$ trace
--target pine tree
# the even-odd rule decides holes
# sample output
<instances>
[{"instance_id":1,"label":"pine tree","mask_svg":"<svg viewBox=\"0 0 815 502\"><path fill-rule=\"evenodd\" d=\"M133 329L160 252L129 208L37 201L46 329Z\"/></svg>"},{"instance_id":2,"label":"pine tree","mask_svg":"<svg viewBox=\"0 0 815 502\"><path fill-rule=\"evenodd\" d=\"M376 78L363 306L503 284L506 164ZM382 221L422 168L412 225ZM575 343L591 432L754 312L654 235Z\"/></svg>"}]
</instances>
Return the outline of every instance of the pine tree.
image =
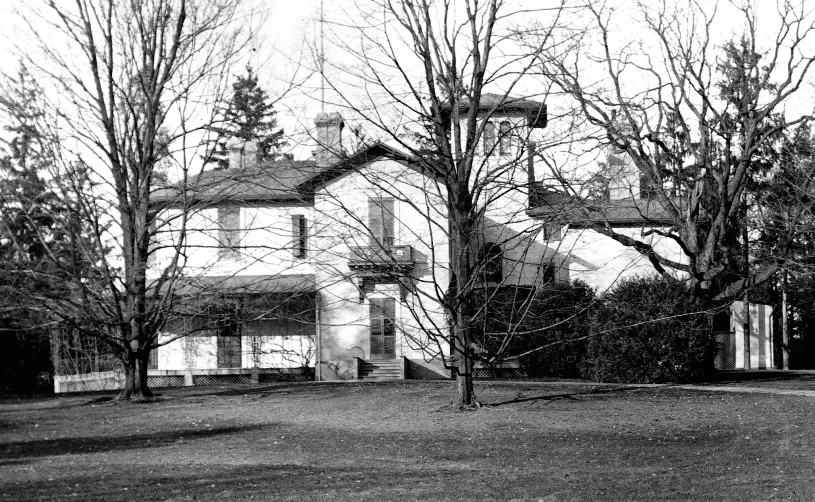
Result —
<instances>
[{"instance_id":1,"label":"pine tree","mask_svg":"<svg viewBox=\"0 0 815 502\"><path fill-rule=\"evenodd\" d=\"M30 391L43 382L37 378L51 370L49 355L49 331L45 326L55 326L44 303L30 301L45 294L65 292L61 276L73 267L68 249L66 226L68 207L53 188L54 174L50 169L50 145L41 125L47 121L42 107L43 91L22 63L14 76L6 76L0 87L0 111L4 128L10 139L0 151L0 369L0 389Z\"/></svg>"},{"instance_id":2,"label":"pine tree","mask_svg":"<svg viewBox=\"0 0 815 502\"><path fill-rule=\"evenodd\" d=\"M253 140L257 142L259 154L262 160L272 160L280 155L279 148L285 144L282 140L284 130L277 128L274 106L265 90L259 86L257 74L253 70L251 66L246 66L246 75L238 76L232 86L233 92L231 99L223 113L222 126L212 129L218 134L216 150L212 155L220 170L228 167L228 143L235 140L249 141Z\"/></svg>"}]
</instances>

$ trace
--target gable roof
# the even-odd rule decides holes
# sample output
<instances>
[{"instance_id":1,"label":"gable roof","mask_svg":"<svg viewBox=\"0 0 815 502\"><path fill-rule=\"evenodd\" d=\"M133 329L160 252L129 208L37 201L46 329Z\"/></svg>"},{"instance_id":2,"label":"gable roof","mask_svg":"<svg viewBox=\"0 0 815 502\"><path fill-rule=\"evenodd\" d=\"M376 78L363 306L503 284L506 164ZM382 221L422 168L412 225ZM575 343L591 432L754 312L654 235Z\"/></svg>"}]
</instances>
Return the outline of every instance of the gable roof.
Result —
<instances>
[{"instance_id":1,"label":"gable roof","mask_svg":"<svg viewBox=\"0 0 815 502\"><path fill-rule=\"evenodd\" d=\"M310 202L313 195L313 190L335 178L378 158L385 157L408 163L418 169L412 157L381 142L377 142L330 166L318 166L314 160L301 161L287 160L264 161L246 168L205 171L188 179L185 192L181 182L153 192L151 202L157 205L178 206L191 202L213 204L234 202L299 203Z\"/></svg>"},{"instance_id":2,"label":"gable roof","mask_svg":"<svg viewBox=\"0 0 815 502\"><path fill-rule=\"evenodd\" d=\"M263 161L252 166L243 168L205 171L188 179L185 193L182 182L154 192L151 199L154 204L179 205L189 201L212 203L228 201L256 201L260 202L287 201L303 200L303 194L296 189L302 182L312 177L322 169L312 161L275 160L277 161Z\"/></svg>"},{"instance_id":3,"label":"gable roof","mask_svg":"<svg viewBox=\"0 0 815 502\"><path fill-rule=\"evenodd\" d=\"M367 147L362 149L353 155L344 159L330 167L324 169L305 181L300 185L300 189L305 192L311 192L315 189L339 177L379 158L389 158L403 163L407 166L421 173L422 171L416 159L412 156L390 146L382 142L377 142Z\"/></svg>"}]
</instances>

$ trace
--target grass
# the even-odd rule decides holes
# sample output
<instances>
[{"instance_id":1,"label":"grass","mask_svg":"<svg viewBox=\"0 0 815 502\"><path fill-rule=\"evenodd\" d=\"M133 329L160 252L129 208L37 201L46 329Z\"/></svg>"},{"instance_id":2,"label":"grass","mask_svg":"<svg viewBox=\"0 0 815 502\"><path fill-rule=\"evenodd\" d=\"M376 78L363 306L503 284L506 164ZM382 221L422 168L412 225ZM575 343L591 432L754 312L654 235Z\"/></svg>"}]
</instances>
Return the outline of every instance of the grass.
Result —
<instances>
[{"instance_id":1,"label":"grass","mask_svg":"<svg viewBox=\"0 0 815 502\"><path fill-rule=\"evenodd\" d=\"M495 406L472 412L452 412L446 406L455 391L451 382L300 384L236 388L194 388L165 390L156 402L119 404L86 396L5 400L0 403L0 500L351 500L356 501L411 500L553 500L815 500L815 399L807 397L691 391L668 387L639 388L548 383L477 383L479 399Z\"/></svg>"}]
</instances>

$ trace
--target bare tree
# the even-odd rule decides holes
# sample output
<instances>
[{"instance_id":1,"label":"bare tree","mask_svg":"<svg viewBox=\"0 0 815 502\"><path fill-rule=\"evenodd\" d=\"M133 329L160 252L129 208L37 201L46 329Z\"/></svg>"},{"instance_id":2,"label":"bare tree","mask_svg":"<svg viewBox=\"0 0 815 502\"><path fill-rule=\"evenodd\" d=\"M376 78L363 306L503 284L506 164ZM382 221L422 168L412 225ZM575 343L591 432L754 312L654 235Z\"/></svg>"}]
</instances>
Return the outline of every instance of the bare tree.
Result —
<instances>
[{"instance_id":1,"label":"bare tree","mask_svg":"<svg viewBox=\"0 0 815 502\"><path fill-rule=\"evenodd\" d=\"M639 197L651 201L627 208L648 220L647 205L658 208L660 218L640 237L621 234L596 215L596 203L573 205L574 217L594 222L592 229L646 255L658 272L681 271L689 276L696 294L709 298L730 298L771 276L784 262L780 258L746 276L744 227L748 180L766 158L784 129L812 119L812 107L800 103L815 58L810 47L815 36L811 12L800 2L778 1L773 11L757 13L759 2L728 2L709 7L693 1L639 2L631 8L616 8L609 3L582 3L557 36L565 43L552 45L558 50L538 52L538 71L553 83L565 114L574 117L571 136L600 146L614 155L628 157L635 167ZM683 260L666 255L647 240L657 234L680 249ZM518 33L535 53L539 40L553 36L545 25L537 35L534 28ZM585 197L586 192L566 182L562 187L577 199ZM717 35L735 25L742 27L717 39ZM637 30L620 30L620 25L641 27ZM794 108L801 113L784 115Z\"/></svg>"},{"instance_id":2,"label":"bare tree","mask_svg":"<svg viewBox=\"0 0 815 502\"><path fill-rule=\"evenodd\" d=\"M78 0L70 3L45 0L41 8L23 15L33 43L18 48L51 96L48 106L58 120L50 125L50 138L56 146L51 168L60 176L63 196L75 202L77 215L89 228L87 239L71 239L73 256L93 266L93 277L68 276L73 294L40 298L56 316L104 342L124 365L126 380L122 398L151 396L147 383L148 360L173 297L172 293L184 263L184 211L173 242L166 244L172 255L155 275L148 274L148 262L156 251L154 244L167 223L159 218L150 198L161 182L160 171L174 170L183 181L199 161L208 130L217 119L229 70L254 35L251 15L240 0L150 0L142 2L119 2L112 0Z\"/></svg>"},{"instance_id":3,"label":"bare tree","mask_svg":"<svg viewBox=\"0 0 815 502\"><path fill-rule=\"evenodd\" d=\"M529 225L525 213L530 134L545 123L545 85L526 76L548 40L542 36L534 50L523 50L511 40L513 23L532 12L545 16L553 26L557 24L561 6L527 11L500 0L472 1L385 0L351 13L352 27L335 25L335 43L342 48L347 65L325 61L331 95L340 97L336 104L350 113L372 138L395 144L421 176L396 178L369 173L370 185L378 187L380 193L367 213L394 211L387 201L392 199L409 208L411 217L400 215L412 235L427 251L425 276L411 278L418 283L409 302L402 302L412 310L414 330L426 339L415 342L434 354L451 354L445 361L458 381L457 407L478 406L473 389L473 364L479 351L476 336L480 305L476 291L485 286L484 271L504 259L485 252L486 234L495 250L515 247L522 267L525 245L542 237L541 225ZM382 234L368 245L380 259L399 250ZM403 282L406 278L395 273L392 281ZM492 117L514 117L500 123ZM441 309L443 316L426 315ZM355 227L366 228L361 219Z\"/></svg>"}]
</instances>

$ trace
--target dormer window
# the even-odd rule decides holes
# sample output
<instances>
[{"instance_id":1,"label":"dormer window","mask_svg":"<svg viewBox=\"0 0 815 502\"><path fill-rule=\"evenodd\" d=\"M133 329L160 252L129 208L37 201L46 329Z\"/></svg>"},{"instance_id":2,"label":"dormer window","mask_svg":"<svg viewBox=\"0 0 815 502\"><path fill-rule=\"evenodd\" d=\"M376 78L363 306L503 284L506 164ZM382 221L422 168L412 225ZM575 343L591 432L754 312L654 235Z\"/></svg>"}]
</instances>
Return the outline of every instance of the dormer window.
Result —
<instances>
[{"instance_id":1,"label":"dormer window","mask_svg":"<svg viewBox=\"0 0 815 502\"><path fill-rule=\"evenodd\" d=\"M511 125L509 121L501 121L499 128L499 155L511 155Z\"/></svg>"},{"instance_id":2,"label":"dormer window","mask_svg":"<svg viewBox=\"0 0 815 502\"><path fill-rule=\"evenodd\" d=\"M484 129L484 155L488 156L492 154L496 146L496 136L495 125L491 122L487 122Z\"/></svg>"}]
</instances>

